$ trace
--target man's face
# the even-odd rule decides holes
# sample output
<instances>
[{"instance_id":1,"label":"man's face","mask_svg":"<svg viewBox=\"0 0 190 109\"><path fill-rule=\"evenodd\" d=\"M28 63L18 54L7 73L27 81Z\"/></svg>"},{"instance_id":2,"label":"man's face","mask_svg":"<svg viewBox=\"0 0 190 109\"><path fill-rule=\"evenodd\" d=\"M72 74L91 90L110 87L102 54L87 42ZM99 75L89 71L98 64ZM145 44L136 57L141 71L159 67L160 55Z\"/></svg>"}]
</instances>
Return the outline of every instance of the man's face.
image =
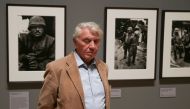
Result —
<instances>
[{"instance_id":1,"label":"man's face","mask_svg":"<svg viewBox=\"0 0 190 109\"><path fill-rule=\"evenodd\" d=\"M40 25L35 25L37 26L33 26L30 28L30 32L34 37L38 38L36 37L41 37L44 33L44 27Z\"/></svg>"},{"instance_id":2,"label":"man's face","mask_svg":"<svg viewBox=\"0 0 190 109\"><path fill-rule=\"evenodd\" d=\"M77 52L82 59L86 64L90 64L91 62L95 57L98 51L100 44L100 36L98 34L94 34L89 31L90 30L86 28L85 27L82 31L81 35L75 38L74 40L75 48Z\"/></svg>"},{"instance_id":3,"label":"man's face","mask_svg":"<svg viewBox=\"0 0 190 109\"><path fill-rule=\"evenodd\" d=\"M174 34L177 35L178 35L178 31L174 31Z\"/></svg>"},{"instance_id":4,"label":"man's face","mask_svg":"<svg viewBox=\"0 0 190 109\"><path fill-rule=\"evenodd\" d=\"M132 33L132 27L128 27L127 31L128 33Z\"/></svg>"}]
</instances>

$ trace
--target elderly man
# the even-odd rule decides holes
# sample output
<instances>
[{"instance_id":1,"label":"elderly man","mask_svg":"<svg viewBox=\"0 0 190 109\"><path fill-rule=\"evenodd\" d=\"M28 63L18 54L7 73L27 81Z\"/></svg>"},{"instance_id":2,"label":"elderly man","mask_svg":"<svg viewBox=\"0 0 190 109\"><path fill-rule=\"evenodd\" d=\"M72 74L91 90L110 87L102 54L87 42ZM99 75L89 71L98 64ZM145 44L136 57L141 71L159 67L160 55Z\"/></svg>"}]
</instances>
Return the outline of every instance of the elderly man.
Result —
<instances>
[{"instance_id":1,"label":"elderly man","mask_svg":"<svg viewBox=\"0 0 190 109\"><path fill-rule=\"evenodd\" d=\"M100 46L100 42L102 35L102 31L96 23L92 22L85 22L77 25L74 35L73 40L75 46L75 50L64 58L48 63L46 71L44 76L45 78L44 83L39 96L38 109L110 109L110 90L108 81L107 76L108 78L108 70L106 64L102 61L96 58L95 58Z\"/></svg>"}]
</instances>

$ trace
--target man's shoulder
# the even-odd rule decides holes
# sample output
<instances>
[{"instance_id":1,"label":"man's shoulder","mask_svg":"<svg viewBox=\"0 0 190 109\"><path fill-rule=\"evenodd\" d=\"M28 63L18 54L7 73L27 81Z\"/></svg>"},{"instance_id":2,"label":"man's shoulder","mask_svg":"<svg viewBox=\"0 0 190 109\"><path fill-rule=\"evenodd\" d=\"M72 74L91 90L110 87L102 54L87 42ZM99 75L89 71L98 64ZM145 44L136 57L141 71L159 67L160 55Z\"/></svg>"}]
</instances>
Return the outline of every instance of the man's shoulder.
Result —
<instances>
[{"instance_id":1,"label":"man's shoulder","mask_svg":"<svg viewBox=\"0 0 190 109\"><path fill-rule=\"evenodd\" d=\"M49 63L50 64L56 66L63 66L69 63L70 63L70 60L71 62L74 58L74 57L73 53L71 53L67 55L66 56L55 60Z\"/></svg>"},{"instance_id":2,"label":"man's shoulder","mask_svg":"<svg viewBox=\"0 0 190 109\"><path fill-rule=\"evenodd\" d=\"M54 40L56 39L52 36L47 34L45 35L46 37L45 38L49 40Z\"/></svg>"},{"instance_id":3,"label":"man's shoulder","mask_svg":"<svg viewBox=\"0 0 190 109\"><path fill-rule=\"evenodd\" d=\"M48 63L46 66L46 71L47 71L44 75L45 78L46 76L50 70L51 71L56 75L56 78L59 78L62 73L66 71L65 69L66 67L65 61L65 57L64 57L57 59Z\"/></svg>"},{"instance_id":4,"label":"man's shoulder","mask_svg":"<svg viewBox=\"0 0 190 109\"><path fill-rule=\"evenodd\" d=\"M103 60L99 59L96 59L96 63L103 66L106 66L106 64Z\"/></svg>"},{"instance_id":5,"label":"man's shoulder","mask_svg":"<svg viewBox=\"0 0 190 109\"><path fill-rule=\"evenodd\" d=\"M30 34L29 36L29 33L20 33L18 36L19 39L25 39L29 38Z\"/></svg>"}]
</instances>

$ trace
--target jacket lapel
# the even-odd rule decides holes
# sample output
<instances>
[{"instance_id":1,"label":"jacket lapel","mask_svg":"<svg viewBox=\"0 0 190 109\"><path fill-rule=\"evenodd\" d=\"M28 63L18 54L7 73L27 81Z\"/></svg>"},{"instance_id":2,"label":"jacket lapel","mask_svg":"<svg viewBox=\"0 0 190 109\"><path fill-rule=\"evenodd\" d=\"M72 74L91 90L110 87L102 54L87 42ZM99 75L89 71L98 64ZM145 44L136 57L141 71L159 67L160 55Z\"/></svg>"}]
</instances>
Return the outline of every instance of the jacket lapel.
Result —
<instances>
[{"instance_id":1,"label":"jacket lapel","mask_svg":"<svg viewBox=\"0 0 190 109\"><path fill-rule=\"evenodd\" d=\"M100 75L100 77L102 81L104 87L106 100L106 107L107 105L106 109L108 108L109 109L109 101L110 89L107 79L107 72L106 74L107 71L104 65L103 67L101 63L99 60L96 60L97 69Z\"/></svg>"},{"instance_id":2,"label":"jacket lapel","mask_svg":"<svg viewBox=\"0 0 190 109\"><path fill-rule=\"evenodd\" d=\"M75 58L73 53L71 53L67 58L67 63L68 67L66 68L68 72L67 72L70 77L70 78L79 94L81 98L83 104L84 106L84 94L82 84L80 77L79 71L77 66Z\"/></svg>"}]
</instances>

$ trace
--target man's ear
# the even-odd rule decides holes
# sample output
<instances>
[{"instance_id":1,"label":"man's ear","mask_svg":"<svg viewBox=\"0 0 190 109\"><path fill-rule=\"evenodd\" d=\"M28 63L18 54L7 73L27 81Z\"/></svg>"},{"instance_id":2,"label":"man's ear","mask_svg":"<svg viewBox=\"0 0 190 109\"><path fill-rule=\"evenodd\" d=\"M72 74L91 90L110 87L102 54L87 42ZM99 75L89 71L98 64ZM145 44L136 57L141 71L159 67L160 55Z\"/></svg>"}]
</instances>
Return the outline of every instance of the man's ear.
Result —
<instances>
[{"instance_id":1,"label":"man's ear","mask_svg":"<svg viewBox=\"0 0 190 109\"><path fill-rule=\"evenodd\" d=\"M76 47L76 40L78 39L74 38L73 37L73 42L75 49Z\"/></svg>"},{"instance_id":2,"label":"man's ear","mask_svg":"<svg viewBox=\"0 0 190 109\"><path fill-rule=\"evenodd\" d=\"M76 38L73 38L73 42L75 45L76 41Z\"/></svg>"}]
</instances>

